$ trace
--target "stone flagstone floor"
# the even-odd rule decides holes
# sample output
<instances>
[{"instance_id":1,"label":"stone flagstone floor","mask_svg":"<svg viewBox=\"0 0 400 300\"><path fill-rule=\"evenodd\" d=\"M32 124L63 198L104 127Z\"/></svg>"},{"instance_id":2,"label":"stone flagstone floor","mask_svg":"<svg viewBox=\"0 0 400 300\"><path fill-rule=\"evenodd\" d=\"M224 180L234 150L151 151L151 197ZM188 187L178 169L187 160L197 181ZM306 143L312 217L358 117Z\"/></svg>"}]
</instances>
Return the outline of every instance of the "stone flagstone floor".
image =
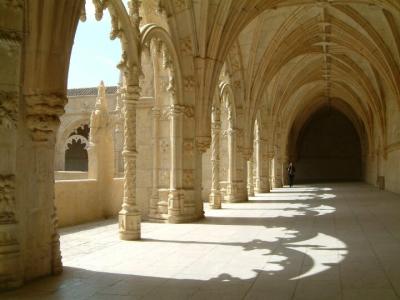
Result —
<instances>
[{"instance_id":1,"label":"stone flagstone floor","mask_svg":"<svg viewBox=\"0 0 400 300\"><path fill-rule=\"evenodd\" d=\"M308 300L315 299L383 300L400 299L400 195L380 191L363 183L345 183L341 184L323 184L277 189L268 194L261 194L251 198L248 203L224 204L222 210L206 210L206 218L200 222L188 224L159 224L143 222L142 227L142 240L133 242L118 240L116 219L61 229L61 243L64 267L64 273L60 276L44 278L33 282L18 290L0 294L0 299L31 299L35 300L60 299L102 299L106 300L123 299L300 299Z\"/></svg>"}]
</instances>

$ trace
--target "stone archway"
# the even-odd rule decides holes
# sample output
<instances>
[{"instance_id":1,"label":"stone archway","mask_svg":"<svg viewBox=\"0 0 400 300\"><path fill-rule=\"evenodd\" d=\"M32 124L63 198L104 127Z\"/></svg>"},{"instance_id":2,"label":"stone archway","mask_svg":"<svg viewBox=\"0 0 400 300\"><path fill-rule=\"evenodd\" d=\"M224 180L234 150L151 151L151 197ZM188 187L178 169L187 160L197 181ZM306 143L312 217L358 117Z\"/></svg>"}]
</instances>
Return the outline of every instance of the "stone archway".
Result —
<instances>
[{"instance_id":1,"label":"stone archway","mask_svg":"<svg viewBox=\"0 0 400 300\"><path fill-rule=\"evenodd\" d=\"M351 121L345 114L334 108L325 106L312 114L304 124L297 137L293 137L291 153L295 159L296 167L296 178L297 182L344 181L362 180L362 151L360 138L356 129Z\"/></svg>"}]
</instances>

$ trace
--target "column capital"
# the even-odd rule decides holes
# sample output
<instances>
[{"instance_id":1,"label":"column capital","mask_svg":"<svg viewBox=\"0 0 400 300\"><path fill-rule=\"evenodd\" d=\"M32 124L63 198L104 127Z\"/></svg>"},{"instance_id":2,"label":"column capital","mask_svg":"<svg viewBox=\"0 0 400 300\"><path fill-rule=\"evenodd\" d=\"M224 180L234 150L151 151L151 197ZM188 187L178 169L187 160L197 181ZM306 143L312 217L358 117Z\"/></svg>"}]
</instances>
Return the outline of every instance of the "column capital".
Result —
<instances>
[{"instance_id":1,"label":"column capital","mask_svg":"<svg viewBox=\"0 0 400 300\"><path fill-rule=\"evenodd\" d=\"M196 146L198 150L202 153L206 152L209 147L210 147L211 141L211 137L207 136L205 137L196 137Z\"/></svg>"},{"instance_id":2,"label":"column capital","mask_svg":"<svg viewBox=\"0 0 400 300\"><path fill-rule=\"evenodd\" d=\"M169 109L168 113L169 117L176 117L183 114L185 111L185 106L177 104L173 104L169 106Z\"/></svg>"},{"instance_id":3,"label":"column capital","mask_svg":"<svg viewBox=\"0 0 400 300\"><path fill-rule=\"evenodd\" d=\"M226 134L228 135L232 135L231 136L235 134L236 133L236 129L234 128L229 128L226 130Z\"/></svg>"},{"instance_id":4,"label":"column capital","mask_svg":"<svg viewBox=\"0 0 400 300\"><path fill-rule=\"evenodd\" d=\"M152 110L152 114L154 118L160 118L161 114L161 109L158 107L153 107Z\"/></svg>"},{"instance_id":5,"label":"column capital","mask_svg":"<svg viewBox=\"0 0 400 300\"><path fill-rule=\"evenodd\" d=\"M60 122L59 117L65 112L64 107L67 102L67 97L62 94L32 94L23 96L27 105L26 108L26 118L27 126L30 130L33 141L47 141L57 132Z\"/></svg>"}]
</instances>

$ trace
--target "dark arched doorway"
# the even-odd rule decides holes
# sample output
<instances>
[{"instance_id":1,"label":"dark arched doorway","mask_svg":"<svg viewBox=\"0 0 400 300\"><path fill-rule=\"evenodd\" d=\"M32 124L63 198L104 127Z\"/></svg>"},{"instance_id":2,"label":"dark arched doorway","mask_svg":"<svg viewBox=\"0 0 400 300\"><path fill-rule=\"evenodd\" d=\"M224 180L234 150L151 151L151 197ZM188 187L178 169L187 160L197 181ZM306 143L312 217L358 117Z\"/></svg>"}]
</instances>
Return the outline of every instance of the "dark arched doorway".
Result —
<instances>
[{"instance_id":1,"label":"dark arched doorway","mask_svg":"<svg viewBox=\"0 0 400 300\"><path fill-rule=\"evenodd\" d=\"M295 143L296 169L296 181L301 182L342 181L357 181L362 179L362 152L360 138L352 122L341 112L331 107L325 107L314 113L305 124L301 130Z\"/></svg>"}]
</instances>

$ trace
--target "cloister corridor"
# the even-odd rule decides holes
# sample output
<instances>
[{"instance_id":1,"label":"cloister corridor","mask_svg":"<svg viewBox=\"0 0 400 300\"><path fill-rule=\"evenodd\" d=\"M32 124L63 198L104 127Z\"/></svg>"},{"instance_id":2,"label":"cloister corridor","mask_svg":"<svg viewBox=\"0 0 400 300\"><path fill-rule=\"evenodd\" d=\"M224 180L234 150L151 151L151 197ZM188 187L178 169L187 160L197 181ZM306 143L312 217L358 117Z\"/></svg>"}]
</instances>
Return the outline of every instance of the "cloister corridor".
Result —
<instances>
[{"instance_id":1,"label":"cloister corridor","mask_svg":"<svg viewBox=\"0 0 400 300\"><path fill-rule=\"evenodd\" d=\"M187 224L142 223L142 241L124 241L117 238L117 221L113 219L61 229L61 246L64 268L63 275L36 280L17 290L2 294L0 299L41 299L208 299L364 299L400 299L400 195L382 191L363 183L298 185L291 189L287 188L274 189L271 193L257 195L248 202L223 205L221 210L206 210L206 218L199 222Z\"/></svg>"}]
</instances>

